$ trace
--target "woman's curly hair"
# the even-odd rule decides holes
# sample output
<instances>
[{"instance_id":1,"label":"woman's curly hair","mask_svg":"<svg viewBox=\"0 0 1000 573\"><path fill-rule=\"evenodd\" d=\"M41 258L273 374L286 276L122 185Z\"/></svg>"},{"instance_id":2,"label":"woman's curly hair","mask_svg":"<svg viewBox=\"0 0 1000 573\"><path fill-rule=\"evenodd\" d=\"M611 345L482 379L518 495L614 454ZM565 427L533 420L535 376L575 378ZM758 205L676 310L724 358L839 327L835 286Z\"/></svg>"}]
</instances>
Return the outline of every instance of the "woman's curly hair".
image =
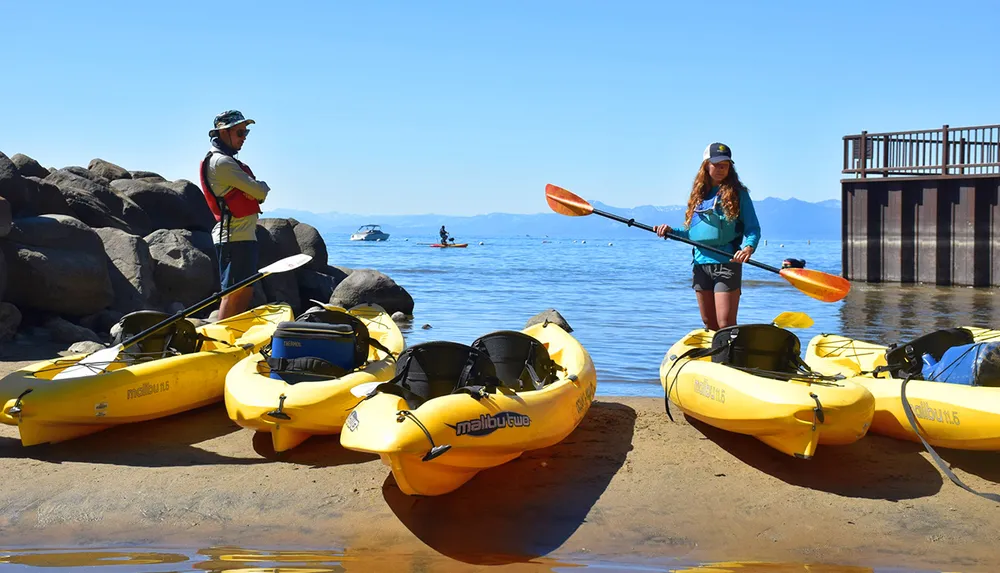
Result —
<instances>
[{"instance_id":1,"label":"woman's curly hair","mask_svg":"<svg viewBox=\"0 0 1000 573\"><path fill-rule=\"evenodd\" d=\"M740 211L739 193L744 187L739 178L735 166L731 163L727 176L720 184L718 195L718 202L722 205L725 218L732 221L738 218ZM695 210L705 198L713 186L708 168L709 160L705 159L702 163L699 171L694 180L685 215L685 228L690 228Z\"/></svg>"}]
</instances>

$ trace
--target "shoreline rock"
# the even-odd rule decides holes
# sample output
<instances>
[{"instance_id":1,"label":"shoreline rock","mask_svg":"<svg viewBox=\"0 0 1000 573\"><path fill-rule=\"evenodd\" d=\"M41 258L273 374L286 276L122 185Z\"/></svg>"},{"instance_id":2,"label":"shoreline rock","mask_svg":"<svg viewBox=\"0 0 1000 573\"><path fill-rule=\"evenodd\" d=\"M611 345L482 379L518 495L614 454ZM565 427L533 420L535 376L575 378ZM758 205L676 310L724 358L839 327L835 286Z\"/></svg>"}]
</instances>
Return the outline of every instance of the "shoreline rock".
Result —
<instances>
[{"instance_id":1,"label":"shoreline rock","mask_svg":"<svg viewBox=\"0 0 1000 573\"><path fill-rule=\"evenodd\" d=\"M10 158L0 150L0 341L41 337L69 342L110 341L108 318L137 310L176 311L219 291L218 260L209 232L215 223L197 184L184 179L169 181L153 171L129 170L104 159L94 158L86 168L78 166L48 169L31 157L18 153ZM289 303L297 315L315 300L336 304L333 294L354 271L330 264L324 240L315 228L294 219L260 218L257 229L261 267L293 254L304 253L314 256L308 265L292 273L274 274L255 284L252 305L280 302ZM413 314L413 301L405 289L380 272L361 276L342 289L337 301L376 302L390 310ZM218 304L199 312L200 318L208 317ZM55 332L42 333L50 324Z\"/></svg>"}]
</instances>

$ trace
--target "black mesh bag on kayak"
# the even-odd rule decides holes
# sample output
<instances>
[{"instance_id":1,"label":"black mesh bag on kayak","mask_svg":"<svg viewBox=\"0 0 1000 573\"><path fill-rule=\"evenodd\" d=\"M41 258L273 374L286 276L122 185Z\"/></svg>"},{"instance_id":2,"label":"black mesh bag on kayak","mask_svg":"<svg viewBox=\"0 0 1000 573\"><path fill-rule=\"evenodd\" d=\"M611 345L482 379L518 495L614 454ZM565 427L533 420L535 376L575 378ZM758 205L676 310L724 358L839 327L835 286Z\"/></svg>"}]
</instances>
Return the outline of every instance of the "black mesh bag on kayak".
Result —
<instances>
[{"instance_id":1,"label":"black mesh bag on kayak","mask_svg":"<svg viewBox=\"0 0 1000 573\"><path fill-rule=\"evenodd\" d=\"M909 342L891 346L885 355L887 366L884 368L897 377L902 378L908 376L915 379L921 378L923 363L922 358L924 354L930 354L936 361L940 361L947 350L953 347L974 343L974 337L969 330L962 328L954 328L940 330L923 335Z\"/></svg>"},{"instance_id":2,"label":"black mesh bag on kayak","mask_svg":"<svg viewBox=\"0 0 1000 573\"><path fill-rule=\"evenodd\" d=\"M800 358L800 343L796 335L789 331L770 324L749 324L729 327L721 329L714 334L710 353L713 362L741 368L792 374L808 368Z\"/></svg>"},{"instance_id":3,"label":"black mesh bag on kayak","mask_svg":"<svg viewBox=\"0 0 1000 573\"><path fill-rule=\"evenodd\" d=\"M457 343L445 341L434 341L415 345L403 351L396 361L396 375L392 380L379 385L367 397L373 396L380 392L390 393L404 398L411 409L415 409L428 400L456 393L467 393L478 396L487 391L494 391L499 383L494 365L485 351Z\"/></svg>"},{"instance_id":4,"label":"black mesh bag on kayak","mask_svg":"<svg viewBox=\"0 0 1000 573\"><path fill-rule=\"evenodd\" d=\"M474 341L471 347L486 351L496 370L496 374L503 386L519 391L528 391L542 388L555 380L557 367L550 357L546 348L539 340L521 332L505 330L487 334Z\"/></svg>"}]
</instances>

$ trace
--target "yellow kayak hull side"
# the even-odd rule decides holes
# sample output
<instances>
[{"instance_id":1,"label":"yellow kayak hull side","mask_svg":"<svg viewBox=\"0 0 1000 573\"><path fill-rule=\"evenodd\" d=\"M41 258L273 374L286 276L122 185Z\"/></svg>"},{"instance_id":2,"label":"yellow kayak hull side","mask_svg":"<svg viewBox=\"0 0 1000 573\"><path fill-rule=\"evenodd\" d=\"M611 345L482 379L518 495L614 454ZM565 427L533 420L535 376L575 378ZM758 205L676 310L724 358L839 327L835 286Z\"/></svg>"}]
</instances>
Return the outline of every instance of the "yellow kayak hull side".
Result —
<instances>
[{"instance_id":1,"label":"yellow kayak hull side","mask_svg":"<svg viewBox=\"0 0 1000 573\"><path fill-rule=\"evenodd\" d=\"M848 381L813 383L805 380L784 381L757 376L722 364L712 362L710 357L693 360L677 358L690 349L710 347L714 332L700 329L691 332L670 348L660 366L661 383L671 402L687 415L723 430L750 435L784 453L802 458L812 458L818 445L841 445L853 443L866 435L874 413L874 397L863 387ZM816 407L822 408L823 422L817 416Z\"/></svg>"},{"instance_id":2,"label":"yellow kayak hull side","mask_svg":"<svg viewBox=\"0 0 1000 573\"><path fill-rule=\"evenodd\" d=\"M380 393L358 405L341 435L341 444L348 449L377 454L389 466L400 489L408 495L441 495L455 490L482 470L500 465L516 458L526 451L549 447L561 441L576 428L588 411L596 389L596 372L590 356L577 340L558 326L550 323L533 325L521 331L543 342L554 362L562 367L556 381L539 390L515 392L506 388L477 400L469 394L454 394L429 400L412 411L431 435L434 444L452 446L445 453L427 461L422 460L432 447L428 438L411 418L397 416L398 412L409 409L405 401L395 395Z\"/></svg>"},{"instance_id":3,"label":"yellow kayak hull side","mask_svg":"<svg viewBox=\"0 0 1000 573\"><path fill-rule=\"evenodd\" d=\"M906 394L922 435L933 446L969 450L1000 450L1000 388L978 387L919 380L911 380L906 387ZM892 377L890 373L881 373L877 379L869 374L875 367L885 365L885 353L888 347L835 335L817 335L808 344L805 360L813 368L825 373L840 373L868 389L875 397L875 410L871 431L878 434L911 441L920 441L906 417L901 398L902 379ZM1000 331L966 327L972 331L976 341L1000 339Z\"/></svg>"},{"instance_id":4,"label":"yellow kayak hull side","mask_svg":"<svg viewBox=\"0 0 1000 573\"><path fill-rule=\"evenodd\" d=\"M274 450L278 453L295 447L312 435L339 434L352 408L361 400L349 391L359 384L390 380L395 372L395 358L404 348L403 336L384 308L374 304L362 304L345 311L361 319L368 329L369 335L391 351L393 357L373 347L369 349L368 363L363 368L336 379L289 384L282 380L270 378L270 369L261 353L256 353L241 360L227 375L225 386L225 402L229 417L242 427L270 433ZM270 416L280 405L288 420Z\"/></svg>"},{"instance_id":5,"label":"yellow kayak hull side","mask_svg":"<svg viewBox=\"0 0 1000 573\"><path fill-rule=\"evenodd\" d=\"M257 351L268 342L279 321L292 320L292 310L287 304L261 306L219 322L206 324L195 330L212 339L204 343L201 351L127 366L122 363L112 364L103 374L59 380L51 379L60 371L82 359L82 355L39 362L12 373L0 381L0 397L6 402L0 412L0 422L18 426L22 444L26 446L61 441L93 433L111 426L155 419L210 404L222 400L225 377L230 368L249 353ZM28 389L32 390L17 404L17 397ZM16 404L22 410L16 414L9 412Z\"/></svg>"}]
</instances>

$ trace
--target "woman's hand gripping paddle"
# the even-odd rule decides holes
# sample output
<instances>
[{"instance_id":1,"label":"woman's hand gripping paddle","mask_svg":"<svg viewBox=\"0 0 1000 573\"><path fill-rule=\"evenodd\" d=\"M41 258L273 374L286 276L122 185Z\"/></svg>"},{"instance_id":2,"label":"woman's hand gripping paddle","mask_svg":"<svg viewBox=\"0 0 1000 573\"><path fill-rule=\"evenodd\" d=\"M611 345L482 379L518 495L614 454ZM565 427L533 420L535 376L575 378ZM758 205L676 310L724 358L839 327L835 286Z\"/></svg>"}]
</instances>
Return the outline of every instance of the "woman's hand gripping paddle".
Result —
<instances>
[{"instance_id":1,"label":"woman's hand gripping paddle","mask_svg":"<svg viewBox=\"0 0 1000 573\"><path fill-rule=\"evenodd\" d=\"M271 274L293 270L309 262L313 258L306 254L298 254L280 260L266 266L250 277L199 302L185 309L157 324L114 346L100 350L89 355L55 375L52 380L76 378L100 374L104 372L108 366L116 361L119 355L124 349L137 343L157 332L193 314L214 303L229 294L254 283Z\"/></svg>"},{"instance_id":2,"label":"woman's hand gripping paddle","mask_svg":"<svg viewBox=\"0 0 1000 573\"><path fill-rule=\"evenodd\" d=\"M822 302L836 302L846 297L850 290L850 282L845 278L815 270L802 268L789 268L781 269L749 259L744 263L778 274L803 293ZM610 213L596 209L585 200L569 191L549 183L546 187L546 200L551 209L557 213L569 216L583 216L595 214L652 232L656 232L653 227ZM731 253L669 233L667 238L701 248L731 258Z\"/></svg>"}]
</instances>

